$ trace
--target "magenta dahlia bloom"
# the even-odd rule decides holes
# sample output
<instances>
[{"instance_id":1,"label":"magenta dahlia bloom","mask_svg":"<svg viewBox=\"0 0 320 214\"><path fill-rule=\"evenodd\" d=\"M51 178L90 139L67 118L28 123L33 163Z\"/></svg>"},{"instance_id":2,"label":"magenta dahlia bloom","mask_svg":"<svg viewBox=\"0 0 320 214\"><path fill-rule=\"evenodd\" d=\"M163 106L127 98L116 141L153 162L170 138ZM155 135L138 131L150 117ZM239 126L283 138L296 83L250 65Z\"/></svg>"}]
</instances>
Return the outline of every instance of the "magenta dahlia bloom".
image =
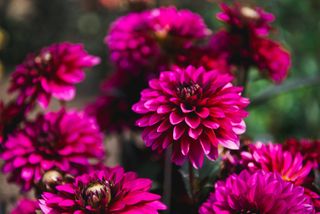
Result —
<instances>
[{"instance_id":1,"label":"magenta dahlia bloom","mask_svg":"<svg viewBox=\"0 0 320 214\"><path fill-rule=\"evenodd\" d=\"M25 124L25 128L10 136L4 146L4 152L0 155L5 162L2 169L4 173L10 173L9 181L15 182L21 185L23 190L29 190L33 185L37 185L46 171L52 170L56 170L74 175L81 173L89 166L92 161L99 161L104 155L102 140L102 136L94 120L88 117L83 112L69 111L62 110L58 112L50 112L44 115L40 115L35 121Z\"/></svg>"},{"instance_id":2,"label":"magenta dahlia bloom","mask_svg":"<svg viewBox=\"0 0 320 214\"><path fill-rule=\"evenodd\" d=\"M245 213L278 214L290 214L294 213L299 214L310 214L314 212L314 209L308 197L304 195L304 188L295 186L292 183L282 180L281 177L274 173L267 172L260 170L252 174L245 170L238 175L234 174L228 177L226 181L218 181L215 185L215 190L210 195L207 201L200 207L199 212L201 214L206 214L223 213L227 214L238 213Z\"/></svg>"},{"instance_id":3,"label":"magenta dahlia bloom","mask_svg":"<svg viewBox=\"0 0 320 214\"><path fill-rule=\"evenodd\" d=\"M224 22L233 28L235 28L230 30L244 30L249 31L254 34L262 36L268 35L268 34L271 29L270 23L274 21L275 18L273 14L269 13L258 7L252 8L247 6L243 6L238 3L233 4L231 7L226 4L222 3L220 7L222 11L216 15L217 19Z\"/></svg>"},{"instance_id":4,"label":"magenta dahlia bloom","mask_svg":"<svg viewBox=\"0 0 320 214\"><path fill-rule=\"evenodd\" d=\"M276 83L280 83L287 77L288 71L291 65L291 55L280 44L264 37L268 35L271 28L270 24L274 19L273 15L264 11L260 8L252 8L235 4L232 8L223 3L221 6L222 12L217 14L217 18L227 24L227 29L222 29L212 36L209 46L211 51L210 55L220 55L227 56L227 60L231 65L235 65L246 70L253 66L259 68L261 73L273 80Z\"/></svg>"},{"instance_id":5,"label":"magenta dahlia bloom","mask_svg":"<svg viewBox=\"0 0 320 214\"><path fill-rule=\"evenodd\" d=\"M271 78L274 82L279 83L283 81L287 77L288 71L291 65L291 58L290 53L286 50L279 44L271 40L262 38L258 39L258 38L254 40L252 45L255 52L254 57L253 55L254 62L261 71Z\"/></svg>"},{"instance_id":6,"label":"magenta dahlia bloom","mask_svg":"<svg viewBox=\"0 0 320 214\"><path fill-rule=\"evenodd\" d=\"M160 42L168 42L172 45L178 45L171 42L176 42L180 43L181 47L191 46L190 45L194 40L204 38L210 34L210 30L208 29L201 16L186 9L182 10L178 10L174 7L164 7L162 8L158 8L151 10L148 14L148 23L152 31L157 38L158 39L163 41ZM166 48L172 48L171 46Z\"/></svg>"},{"instance_id":7,"label":"magenta dahlia bloom","mask_svg":"<svg viewBox=\"0 0 320 214\"><path fill-rule=\"evenodd\" d=\"M204 155L213 160L217 158L218 152L218 145L231 149L239 149L239 135L245 131L245 124L243 120L248 114L244 109L249 103L248 99L241 97L242 87L233 87L231 83L232 77L226 74L220 75L215 71L207 71L202 68L195 68L191 66L185 69L177 69L173 71L162 72L159 79L154 79L149 82L149 88L142 91L140 101L134 105L132 109L136 112L144 116L135 123L140 127L145 127L142 135L146 145L154 150L161 152L171 145L173 146L173 152L172 161L180 166L188 157L195 168L201 167L203 163Z\"/></svg>"},{"instance_id":8,"label":"magenta dahlia bloom","mask_svg":"<svg viewBox=\"0 0 320 214\"><path fill-rule=\"evenodd\" d=\"M121 17L114 22L112 24L106 37L104 41L107 45L109 49L111 59L120 69L136 71L137 70L144 66L146 66L155 61L159 55L159 49L156 42L152 37L148 30L150 30L148 26L146 16L147 18L146 12L141 13L132 13L126 16Z\"/></svg>"},{"instance_id":9,"label":"magenta dahlia bloom","mask_svg":"<svg viewBox=\"0 0 320 214\"><path fill-rule=\"evenodd\" d=\"M11 84L9 91L12 92L18 91L18 102L25 102L28 98L32 101L37 100L42 107L47 107L52 96L59 100L67 101L73 99L76 91L75 84L81 82L85 77L83 68L91 67L99 63L100 59L97 57L89 55L84 49L81 44L75 44L64 42L65 43L54 44L44 48L37 54L29 54L23 63L18 66L12 75Z\"/></svg>"},{"instance_id":10,"label":"magenta dahlia bloom","mask_svg":"<svg viewBox=\"0 0 320 214\"><path fill-rule=\"evenodd\" d=\"M293 139L289 139L283 144L284 149L289 151L294 155L300 152L303 156L304 162L310 162L312 163L314 168L319 168L320 160L320 141L318 140L303 139L299 140L292 138Z\"/></svg>"},{"instance_id":11,"label":"magenta dahlia bloom","mask_svg":"<svg viewBox=\"0 0 320 214\"><path fill-rule=\"evenodd\" d=\"M303 164L303 157L299 152L294 155L287 151L284 151L281 144L265 144L258 142L259 143L249 145L249 152L242 152L241 154L244 165L250 169L254 171L260 169L267 171L273 172L277 172L284 180L289 181L297 185L301 185L310 172L313 164L309 163Z\"/></svg>"},{"instance_id":12,"label":"magenta dahlia bloom","mask_svg":"<svg viewBox=\"0 0 320 214\"><path fill-rule=\"evenodd\" d=\"M17 203L15 207L11 212L11 214L35 214L38 209L40 212L40 209L38 201L36 200L25 198L21 198Z\"/></svg>"},{"instance_id":13,"label":"magenta dahlia bloom","mask_svg":"<svg viewBox=\"0 0 320 214\"><path fill-rule=\"evenodd\" d=\"M144 68L149 68L146 70L157 70L163 67L168 67L169 62L175 61L175 56L179 53L183 52L193 44L195 40L203 38L208 35L209 31L204 22L200 16L187 10L178 10L172 6L167 8L159 8L139 13L133 13L119 18L112 24L107 36L105 37L105 41L110 51L111 60L114 62L118 69L134 72L138 72Z\"/></svg>"},{"instance_id":14,"label":"magenta dahlia bloom","mask_svg":"<svg viewBox=\"0 0 320 214\"><path fill-rule=\"evenodd\" d=\"M133 213L158 213L158 210L163 210L167 207L159 201L160 196L149 192L152 184L151 180L137 177L136 173L132 172L126 172L120 167L116 167L81 175L83 176L76 177L74 182L61 185L56 187L57 193L44 192L41 199L39 200L41 209L45 214L54 213L77 214L94 213L126 214Z\"/></svg>"}]
</instances>

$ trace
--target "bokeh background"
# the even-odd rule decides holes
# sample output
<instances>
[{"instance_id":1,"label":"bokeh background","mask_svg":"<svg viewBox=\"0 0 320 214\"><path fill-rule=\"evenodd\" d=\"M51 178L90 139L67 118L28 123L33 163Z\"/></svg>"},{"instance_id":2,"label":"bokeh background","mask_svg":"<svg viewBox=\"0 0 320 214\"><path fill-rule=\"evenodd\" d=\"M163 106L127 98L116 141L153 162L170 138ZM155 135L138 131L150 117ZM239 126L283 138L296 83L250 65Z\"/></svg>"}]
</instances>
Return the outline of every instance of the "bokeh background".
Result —
<instances>
[{"instance_id":1,"label":"bokeh background","mask_svg":"<svg viewBox=\"0 0 320 214\"><path fill-rule=\"evenodd\" d=\"M179 8L187 8L202 15L210 28L215 32L222 24L215 19L215 15L218 10L217 1L211 0L94 0L55 0L51 1L37 0L0 0L0 99L8 99L6 93L8 82L8 77L16 65L22 62L27 53L38 50L42 47L57 42L66 41L83 43L90 54L102 57L102 63L92 71L87 73L87 79L78 86L77 99L71 104L80 108L87 102L94 100L99 91L99 83L114 70L108 61L108 53L103 41L111 22L118 17L131 11L136 11L141 9L167 5L174 5ZM282 84L277 86L267 80L258 79L257 71L252 71L246 95L251 98L252 104L249 108L250 115L247 119L247 135L256 140L271 140L280 142L287 137L310 138L320 138L320 131L320 36L320 0L301 1L293 0L269 0L267 1L241 1L247 4L258 5L275 14L276 18L273 35L275 39L281 41L292 54L292 66L288 79ZM0 196L5 197L8 186L0 185Z\"/></svg>"}]
</instances>

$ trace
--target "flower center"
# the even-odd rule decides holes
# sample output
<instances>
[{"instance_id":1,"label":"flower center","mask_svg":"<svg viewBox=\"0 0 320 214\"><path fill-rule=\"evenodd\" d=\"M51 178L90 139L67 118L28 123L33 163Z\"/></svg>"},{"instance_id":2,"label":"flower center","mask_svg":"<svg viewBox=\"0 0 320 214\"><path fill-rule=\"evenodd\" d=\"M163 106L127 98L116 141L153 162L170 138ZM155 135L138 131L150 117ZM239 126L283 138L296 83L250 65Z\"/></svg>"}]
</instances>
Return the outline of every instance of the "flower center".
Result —
<instances>
[{"instance_id":1,"label":"flower center","mask_svg":"<svg viewBox=\"0 0 320 214\"><path fill-rule=\"evenodd\" d=\"M48 155L51 157L52 155L56 155L56 152L58 148L58 140L54 133L50 132L50 130L47 132L41 131L38 135L36 141L38 144L38 150L42 152L46 155Z\"/></svg>"},{"instance_id":2,"label":"flower center","mask_svg":"<svg viewBox=\"0 0 320 214\"><path fill-rule=\"evenodd\" d=\"M237 213L240 214L260 214L260 212L255 209L242 209Z\"/></svg>"},{"instance_id":3,"label":"flower center","mask_svg":"<svg viewBox=\"0 0 320 214\"><path fill-rule=\"evenodd\" d=\"M84 192L84 199L86 200L87 204L94 208L98 208L103 206L106 207L107 207L111 200L111 191L110 187L111 187L110 183L107 181L102 181L104 182L99 181L95 181L95 182L90 183L87 187Z\"/></svg>"},{"instance_id":4,"label":"flower center","mask_svg":"<svg viewBox=\"0 0 320 214\"><path fill-rule=\"evenodd\" d=\"M284 175L282 176L281 176L284 181L293 182L292 178L288 177L290 176Z\"/></svg>"},{"instance_id":5,"label":"flower center","mask_svg":"<svg viewBox=\"0 0 320 214\"><path fill-rule=\"evenodd\" d=\"M251 19L256 19L260 18L259 14L253 9L249 7L245 7L247 6L243 7L240 10L241 14L245 17Z\"/></svg>"},{"instance_id":6,"label":"flower center","mask_svg":"<svg viewBox=\"0 0 320 214\"><path fill-rule=\"evenodd\" d=\"M62 182L63 178L62 174L59 172L55 170L50 170L46 172L45 173L42 178L42 182L44 186L44 188L48 191L52 190L57 185Z\"/></svg>"},{"instance_id":7,"label":"flower center","mask_svg":"<svg viewBox=\"0 0 320 214\"><path fill-rule=\"evenodd\" d=\"M34 61L38 64L47 65L50 61L52 58L52 56L50 52L45 52L40 54L36 57L35 57Z\"/></svg>"},{"instance_id":8,"label":"flower center","mask_svg":"<svg viewBox=\"0 0 320 214\"><path fill-rule=\"evenodd\" d=\"M192 81L190 83L184 84L181 85L177 87L177 94L181 99L185 100L190 98L196 95L201 95L201 87L197 84Z\"/></svg>"}]
</instances>

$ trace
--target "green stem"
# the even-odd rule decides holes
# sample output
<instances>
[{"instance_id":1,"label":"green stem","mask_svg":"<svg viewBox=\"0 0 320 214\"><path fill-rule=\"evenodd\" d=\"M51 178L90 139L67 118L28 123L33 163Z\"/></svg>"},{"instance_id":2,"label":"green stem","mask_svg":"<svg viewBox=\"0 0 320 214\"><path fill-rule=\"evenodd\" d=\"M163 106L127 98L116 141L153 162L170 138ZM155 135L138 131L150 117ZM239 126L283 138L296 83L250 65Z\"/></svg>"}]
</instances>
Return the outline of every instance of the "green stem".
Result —
<instances>
[{"instance_id":1,"label":"green stem","mask_svg":"<svg viewBox=\"0 0 320 214\"><path fill-rule=\"evenodd\" d=\"M245 95L247 85L248 81L249 73L249 67L247 66L240 66L239 69L237 77L237 84L238 86L242 86L243 88L242 96L243 95Z\"/></svg>"},{"instance_id":2,"label":"green stem","mask_svg":"<svg viewBox=\"0 0 320 214\"><path fill-rule=\"evenodd\" d=\"M302 88L308 87L314 85L318 85L320 82L320 75L316 76L304 78L298 78L294 80L288 81L280 85L273 86L256 96L252 98L252 100L249 106L250 108L256 106L263 104L268 101L282 94L295 90Z\"/></svg>"},{"instance_id":3,"label":"green stem","mask_svg":"<svg viewBox=\"0 0 320 214\"><path fill-rule=\"evenodd\" d=\"M195 176L194 169L190 161L188 166L189 168L189 181L192 199L192 203L195 204L197 201L196 195L198 191L198 182Z\"/></svg>"},{"instance_id":4,"label":"green stem","mask_svg":"<svg viewBox=\"0 0 320 214\"><path fill-rule=\"evenodd\" d=\"M171 196L172 186L172 165L171 161L172 151L172 146L169 146L165 152L165 162L164 175L163 200L167 207L166 213L170 213Z\"/></svg>"}]
</instances>

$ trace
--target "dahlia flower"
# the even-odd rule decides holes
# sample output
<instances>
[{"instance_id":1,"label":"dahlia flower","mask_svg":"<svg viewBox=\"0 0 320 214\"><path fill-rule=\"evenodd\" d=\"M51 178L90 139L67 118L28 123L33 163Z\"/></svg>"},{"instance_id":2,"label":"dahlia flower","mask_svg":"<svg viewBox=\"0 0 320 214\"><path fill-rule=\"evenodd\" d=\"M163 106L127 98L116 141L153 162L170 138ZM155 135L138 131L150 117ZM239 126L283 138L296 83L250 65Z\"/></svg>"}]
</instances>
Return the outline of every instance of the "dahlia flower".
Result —
<instances>
[{"instance_id":1,"label":"dahlia flower","mask_svg":"<svg viewBox=\"0 0 320 214\"><path fill-rule=\"evenodd\" d=\"M79 112L62 110L58 112L50 112L44 115L38 116L36 120L25 124L25 128L8 137L8 139L4 146L4 152L0 155L5 162L3 168L3 173L10 173L9 181L15 182L21 185L24 191L28 190L34 185L39 184L45 172L51 170L56 170L74 175L81 173L89 166L91 161L98 161L104 156L104 152L102 142L102 136L94 120Z\"/></svg>"},{"instance_id":2,"label":"dahlia flower","mask_svg":"<svg viewBox=\"0 0 320 214\"><path fill-rule=\"evenodd\" d=\"M223 3L219 5L222 11L223 12L219 12L216 16L218 20L224 22L230 26L232 30L240 31L241 30L247 30L254 34L262 36L268 35L268 34L271 29L270 23L274 21L275 18L273 14L269 13L258 7L253 8L246 6L241 6L240 4L236 3L231 7Z\"/></svg>"},{"instance_id":3,"label":"dahlia flower","mask_svg":"<svg viewBox=\"0 0 320 214\"><path fill-rule=\"evenodd\" d=\"M223 3L221 6L223 12L218 13L217 18L227 24L228 28L220 30L216 34L212 36L209 46L211 51L210 55L222 55L227 57L230 64L239 66L248 69L252 66L259 68L261 72L277 83L281 83L286 77L291 64L291 55L281 45L271 40L263 37L267 36L271 28L269 24L273 21L274 17L273 15L266 12L259 8L254 9L236 4L232 8Z\"/></svg>"},{"instance_id":4,"label":"dahlia flower","mask_svg":"<svg viewBox=\"0 0 320 214\"><path fill-rule=\"evenodd\" d=\"M187 10L178 10L172 6L167 8L160 8L140 13L132 13L126 16L121 17L114 22L109 30L108 34L105 38L105 42L109 49L111 59L119 69L134 72L140 71L143 68L154 68L150 70L157 70L161 67L168 67L169 61L172 62L171 57L175 57L177 52L181 53L192 45L196 40L207 36L209 31L204 22L200 16Z\"/></svg>"},{"instance_id":5,"label":"dahlia flower","mask_svg":"<svg viewBox=\"0 0 320 214\"><path fill-rule=\"evenodd\" d=\"M294 213L301 214L313 213L314 209L308 197L304 195L304 189L301 187L295 186L291 183L283 180L277 174L260 170L251 174L245 170L238 175L234 174L228 177L225 182L223 181L218 181L215 185L215 190L210 195L207 201L200 207L199 212L200 214L229 213L251 213L274 214L278 213L285 214L290 214Z\"/></svg>"},{"instance_id":6,"label":"dahlia flower","mask_svg":"<svg viewBox=\"0 0 320 214\"><path fill-rule=\"evenodd\" d=\"M11 212L11 214L35 214L37 210L41 210L40 209L38 202L35 200L25 198L21 198L18 202L15 207Z\"/></svg>"},{"instance_id":7,"label":"dahlia flower","mask_svg":"<svg viewBox=\"0 0 320 214\"><path fill-rule=\"evenodd\" d=\"M114 168L108 168L104 170L91 173L76 177L74 182L61 185L56 187L57 193L44 192L41 199L39 200L41 209L45 214L52 213L60 213L71 214L76 213L80 214L89 213L108 213L112 214L139 213L158 213L158 210L163 210L167 207L159 201L160 196L149 192L152 184L151 180L137 177L136 173L132 172L124 172L121 167L116 167Z\"/></svg>"},{"instance_id":8,"label":"dahlia flower","mask_svg":"<svg viewBox=\"0 0 320 214\"><path fill-rule=\"evenodd\" d=\"M283 144L284 149L289 151L294 155L298 153L302 153L303 157L305 163L309 161L312 163L314 168L319 168L320 160L320 141L318 140L303 139L299 140L295 139L291 138L293 139L289 139Z\"/></svg>"},{"instance_id":9,"label":"dahlia flower","mask_svg":"<svg viewBox=\"0 0 320 214\"><path fill-rule=\"evenodd\" d=\"M254 62L259 69L273 80L274 82L279 83L283 81L287 77L288 71L291 65L291 58L290 53L286 50L279 44L271 40L262 38L258 38L253 40L252 46L255 53L253 57Z\"/></svg>"},{"instance_id":10,"label":"dahlia flower","mask_svg":"<svg viewBox=\"0 0 320 214\"><path fill-rule=\"evenodd\" d=\"M149 33L149 29L146 17L147 17L146 12L141 13L132 13L126 16L121 17L111 24L108 34L105 38L104 42L109 47L111 61L113 61L118 68L126 70L130 70L134 71L138 70L142 67L148 65L156 60L160 53L156 42Z\"/></svg>"},{"instance_id":11,"label":"dahlia flower","mask_svg":"<svg viewBox=\"0 0 320 214\"><path fill-rule=\"evenodd\" d=\"M73 44L65 42L64 43L54 44L44 48L37 54L29 54L23 63L18 66L12 75L11 84L9 91L12 92L18 91L18 102L22 103L29 99L29 103L35 100L43 107L47 107L52 96L59 100L67 101L73 99L76 91L75 84L81 82L85 76L83 69L87 67L91 67L99 63L100 59L97 57L89 55L84 49L81 44Z\"/></svg>"},{"instance_id":12,"label":"dahlia flower","mask_svg":"<svg viewBox=\"0 0 320 214\"><path fill-rule=\"evenodd\" d=\"M242 87L233 87L231 83L232 77L226 74L219 75L216 71L207 71L204 69L190 66L185 69L177 69L173 71L162 72L159 79L154 79L149 82L149 88L142 91L140 101L134 105L132 109L137 113L144 116L136 122L137 126L144 127L142 136L147 146L160 153L172 144L173 150L172 161L180 166L187 157L195 168L201 167L203 163L204 154L211 160L216 159L218 154L218 145L231 149L239 149L239 135L245 131L245 124L243 120L248 114L244 109L249 103L248 99L241 97Z\"/></svg>"},{"instance_id":13,"label":"dahlia flower","mask_svg":"<svg viewBox=\"0 0 320 214\"><path fill-rule=\"evenodd\" d=\"M184 48L189 46L194 40L203 38L211 33L209 29L208 29L201 16L188 10L178 10L174 7L161 8L157 8L152 10L148 13L148 23L152 32L160 42L164 42L168 45L171 45L171 47L165 47L170 49L179 45ZM177 42L179 44L171 43L173 42Z\"/></svg>"},{"instance_id":14,"label":"dahlia flower","mask_svg":"<svg viewBox=\"0 0 320 214\"><path fill-rule=\"evenodd\" d=\"M284 180L289 181L297 185L301 185L310 172L312 168L312 164L308 163L304 164L303 161L303 157L299 152L293 155L289 152L283 150L281 144L265 144L257 142L259 143L249 145L249 152L243 152L241 153L243 164L251 170L256 171L254 170L261 169L267 171L273 172L277 172Z\"/></svg>"}]
</instances>

